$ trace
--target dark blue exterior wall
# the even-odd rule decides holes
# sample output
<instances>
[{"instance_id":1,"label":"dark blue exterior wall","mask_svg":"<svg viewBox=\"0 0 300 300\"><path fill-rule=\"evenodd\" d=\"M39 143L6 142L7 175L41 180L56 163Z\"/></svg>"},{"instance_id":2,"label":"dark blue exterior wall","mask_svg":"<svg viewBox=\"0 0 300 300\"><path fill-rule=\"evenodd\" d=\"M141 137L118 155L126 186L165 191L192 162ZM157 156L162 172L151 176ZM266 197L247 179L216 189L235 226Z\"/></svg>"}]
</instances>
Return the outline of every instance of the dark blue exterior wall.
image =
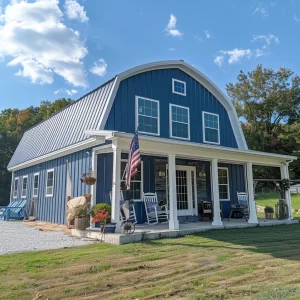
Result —
<instances>
[{"instance_id":1,"label":"dark blue exterior wall","mask_svg":"<svg viewBox=\"0 0 300 300\"><path fill-rule=\"evenodd\" d=\"M238 148L228 115L226 110L222 105L210 92L194 79L179 69L165 69L145 72L126 79L121 82L106 124L105 129L110 130L115 130L130 133L134 133L135 129L135 96L140 96L160 101L160 136L166 138L170 138L169 121L169 103L185 106L190 108L190 142L203 143L202 122L202 111L219 114L220 128L220 145L234 148ZM172 78L186 82L186 96L182 96L177 94L172 93Z\"/></svg>"},{"instance_id":2,"label":"dark blue exterior wall","mask_svg":"<svg viewBox=\"0 0 300 300\"><path fill-rule=\"evenodd\" d=\"M15 177L19 177L18 188L18 199L21 199L22 181L23 176L28 175L27 198L28 204L33 195L33 174L39 172L40 176L39 177L38 200L37 213L39 220L61 224L65 224L66 210L66 191L67 169L67 161L68 159L70 169L72 193L70 196L74 197L81 196L85 193L90 193L91 188L85 184L80 182L80 177L91 165L91 155L87 155L85 150L52 160L27 168L15 172ZM47 169L51 169L54 168L54 188L53 197L46 197L46 179Z\"/></svg>"}]
</instances>

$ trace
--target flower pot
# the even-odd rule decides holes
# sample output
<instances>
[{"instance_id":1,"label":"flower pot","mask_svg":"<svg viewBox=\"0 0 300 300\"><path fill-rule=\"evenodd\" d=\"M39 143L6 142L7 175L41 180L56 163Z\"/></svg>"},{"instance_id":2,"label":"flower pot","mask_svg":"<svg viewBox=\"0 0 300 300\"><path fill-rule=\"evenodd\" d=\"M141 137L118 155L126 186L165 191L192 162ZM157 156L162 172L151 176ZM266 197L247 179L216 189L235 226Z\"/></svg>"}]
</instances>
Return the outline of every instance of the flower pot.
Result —
<instances>
[{"instance_id":1,"label":"flower pot","mask_svg":"<svg viewBox=\"0 0 300 300\"><path fill-rule=\"evenodd\" d=\"M75 229L80 230L85 230L88 226L89 228L90 219L89 217L76 217L75 220Z\"/></svg>"},{"instance_id":2,"label":"flower pot","mask_svg":"<svg viewBox=\"0 0 300 300\"><path fill-rule=\"evenodd\" d=\"M265 213L265 219L273 219L273 213Z\"/></svg>"},{"instance_id":3,"label":"flower pot","mask_svg":"<svg viewBox=\"0 0 300 300\"><path fill-rule=\"evenodd\" d=\"M107 223L105 226L105 233L115 233L116 227L116 223Z\"/></svg>"},{"instance_id":4,"label":"flower pot","mask_svg":"<svg viewBox=\"0 0 300 300\"><path fill-rule=\"evenodd\" d=\"M90 177L86 177L84 180L84 183L88 185L94 185L96 182L96 178L91 176Z\"/></svg>"}]
</instances>

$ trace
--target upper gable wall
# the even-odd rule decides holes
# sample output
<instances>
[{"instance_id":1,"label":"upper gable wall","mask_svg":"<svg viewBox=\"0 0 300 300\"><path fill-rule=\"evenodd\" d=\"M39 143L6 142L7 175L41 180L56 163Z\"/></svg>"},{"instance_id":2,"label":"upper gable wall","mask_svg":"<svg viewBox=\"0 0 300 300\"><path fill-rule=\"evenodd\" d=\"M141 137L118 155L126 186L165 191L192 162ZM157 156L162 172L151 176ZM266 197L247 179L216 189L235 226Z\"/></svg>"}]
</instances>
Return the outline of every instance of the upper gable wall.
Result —
<instances>
[{"instance_id":1,"label":"upper gable wall","mask_svg":"<svg viewBox=\"0 0 300 300\"><path fill-rule=\"evenodd\" d=\"M176 68L161 69L143 72L123 80L121 82L106 122L104 129L131 133L135 133L135 95L160 101L160 137L166 138L170 138L169 113L169 103L189 107L190 109L190 142L203 143L202 115L202 111L214 113L219 115L220 129L220 146L235 148L239 148L238 147L227 112L223 105L204 87L192 77L181 70ZM186 82L186 96L182 96L177 94L172 93L172 78Z\"/></svg>"}]
</instances>

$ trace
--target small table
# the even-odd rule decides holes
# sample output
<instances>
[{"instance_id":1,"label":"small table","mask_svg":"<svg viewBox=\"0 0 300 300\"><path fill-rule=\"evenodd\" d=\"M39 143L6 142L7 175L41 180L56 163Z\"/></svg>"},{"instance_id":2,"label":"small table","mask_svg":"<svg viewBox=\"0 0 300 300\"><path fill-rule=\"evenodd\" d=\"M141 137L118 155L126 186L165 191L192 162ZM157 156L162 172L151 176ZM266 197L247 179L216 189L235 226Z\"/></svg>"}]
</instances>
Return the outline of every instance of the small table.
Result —
<instances>
[{"instance_id":1,"label":"small table","mask_svg":"<svg viewBox=\"0 0 300 300\"><path fill-rule=\"evenodd\" d=\"M231 205L230 206L230 214L228 220L229 222L231 217L234 212L238 212L241 213L246 220L247 222L248 220L248 219L244 212L244 209L246 209L246 206L244 205L237 204L233 204Z\"/></svg>"}]
</instances>

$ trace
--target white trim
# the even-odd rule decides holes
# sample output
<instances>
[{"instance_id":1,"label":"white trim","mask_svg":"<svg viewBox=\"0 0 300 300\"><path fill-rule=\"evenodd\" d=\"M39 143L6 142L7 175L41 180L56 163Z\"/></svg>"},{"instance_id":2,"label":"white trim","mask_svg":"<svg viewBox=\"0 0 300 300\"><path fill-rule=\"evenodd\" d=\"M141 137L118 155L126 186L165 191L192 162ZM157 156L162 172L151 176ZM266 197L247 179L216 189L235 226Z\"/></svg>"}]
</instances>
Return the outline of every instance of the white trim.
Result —
<instances>
[{"instance_id":1,"label":"white trim","mask_svg":"<svg viewBox=\"0 0 300 300\"><path fill-rule=\"evenodd\" d=\"M219 115L217 114L204 111L202 111L202 122L203 138L203 143L207 143L211 144L220 145L220 128ZM216 130L215 128L206 127L205 124L205 120L204 118L205 114L217 116L218 124L218 143L209 141L206 140L205 132L205 128L207 128L211 129Z\"/></svg>"},{"instance_id":2,"label":"white trim","mask_svg":"<svg viewBox=\"0 0 300 300\"><path fill-rule=\"evenodd\" d=\"M227 185L227 193L229 198L227 199L221 199L219 196L219 200L222 201L230 201L230 189L229 176L228 167L218 167L218 171L220 169L226 170L227 176L227 184L222 184L221 185L219 180L219 188L220 186L220 185L225 186L223 185ZM220 192L220 189L219 190Z\"/></svg>"},{"instance_id":3,"label":"white trim","mask_svg":"<svg viewBox=\"0 0 300 300\"><path fill-rule=\"evenodd\" d=\"M184 140L190 140L190 112L189 107L182 106L169 103L169 118L170 136L172 138ZM188 123L181 122L175 121L172 120L172 109L173 105L175 107L184 108L182 109L187 109L188 113ZM188 126L188 138L184 138L175 136L173 136L172 127L172 122L180 123L189 125Z\"/></svg>"},{"instance_id":4,"label":"white trim","mask_svg":"<svg viewBox=\"0 0 300 300\"><path fill-rule=\"evenodd\" d=\"M139 130L139 133L141 133L149 135L160 136L160 103L158 100L147 98L140 96L136 95L135 98L135 128L137 129L139 125L138 120L139 113L138 110L138 99L142 99L144 100L156 102L158 106L158 116L157 118L155 117L143 115L142 116L148 117L152 118L157 119L158 127L157 133L144 132Z\"/></svg>"},{"instance_id":5,"label":"white trim","mask_svg":"<svg viewBox=\"0 0 300 300\"><path fill-rule=\"evenodd\" d=\"M172 79L172 93L184 96L186 96L186 82L173 78ZM174 86L175 81L180 83L184 84L184 93L182 93L175 91Z\"/></svg>"},{"instance_id":6,"label":"white trim","mask_svg":"<svg viewBox=\"0 0 300 300\"><path fill-rule=\"evenodd\" d=\"M114 90L111 94L108 100L107 109L103 111L103 116L99 117L102 121L98 128L98 129L103 130L104 128L113 103L119 87L121 81L127 78L147 71L163 69L177 68L181 70L186 73L193 78L202 85L215 96L220 103L224 106L227 111L229 118L236 140L239 149L244 150L248 149L236 111L232 103L218 87L209 79L201 72L185 62L181 60L170 60L168 61L162 61L150 63L135 67L124 72L119 74L116 79L114 86Z\"/></svg>"},{"instance_id":7,"label":"white trim","mask_svg":"<svg viewBox=\"0 0 300 300\"><path fill-rule=\"evenodd\" d=\"M54 188L55 170L54 168L50 169L47 169L46 176L46 191L45 196L48 197L53 197L54 192ZM48 185L47 187L48 177L48 173L51 173L49 172L53 172L53 177L52 190L52 194L47 194L47 189Z\"/></svg>"},{"instance_id":8,"label":"white trim","mask_svg":"<svg viewBox=\"0 0 300 300\"><path fill-rule=\"evenodd\" d=\"M19 177L15 177L14 179L13 194L13 199L16 199L18 196L18 189L19 181ZM16 185L17 189L15 190L15 182L17 181L17 187ZM15 197L15 192L16 190L16 195Z\"/></svg>"},{"instance_id":9,"label":"white trim","mask_svg":"<svg viewBox=\"0 0 300 300\"><path fill-rule=\"evenodd\" d=\"M22 185L21 194L21 198L25 198L27 197L28 185L28 175L24 175L26 176L22 176ZM26 189L24 189L24 180L26 177ZM26 191L25 195L23 195L23 191Z\"/></svg>"},{"instance_id":10,"label":"white trim","mask_svg":"<svg viewBox=\"0 0 300 300\"><path fill-rule=\"evenodd\" d=\"M33 197L38 197L39 191L40 172L37 172L33 174L33 191L32 193ZM34 193L35 187L34 188L35 183L35 176L38 176L38 182L37 180L38 184L37 189L37 194L35 195Z\"/></svg>"},{"instance_id":11,"label":"white trim","mask_svg":"<svg viewBox=\"0 0 300 300\"><path fill-rule=\"evenodd\" d=\"M69 146L58 150L53 152L39 157L20 164L8 168L8 171L14 171L35 165L67 155L76 152L92 147L100 143L104 143L104 139L102 140L100 139L90 138L88 139L83 141Z\"/></svg>"}]
</instances>

